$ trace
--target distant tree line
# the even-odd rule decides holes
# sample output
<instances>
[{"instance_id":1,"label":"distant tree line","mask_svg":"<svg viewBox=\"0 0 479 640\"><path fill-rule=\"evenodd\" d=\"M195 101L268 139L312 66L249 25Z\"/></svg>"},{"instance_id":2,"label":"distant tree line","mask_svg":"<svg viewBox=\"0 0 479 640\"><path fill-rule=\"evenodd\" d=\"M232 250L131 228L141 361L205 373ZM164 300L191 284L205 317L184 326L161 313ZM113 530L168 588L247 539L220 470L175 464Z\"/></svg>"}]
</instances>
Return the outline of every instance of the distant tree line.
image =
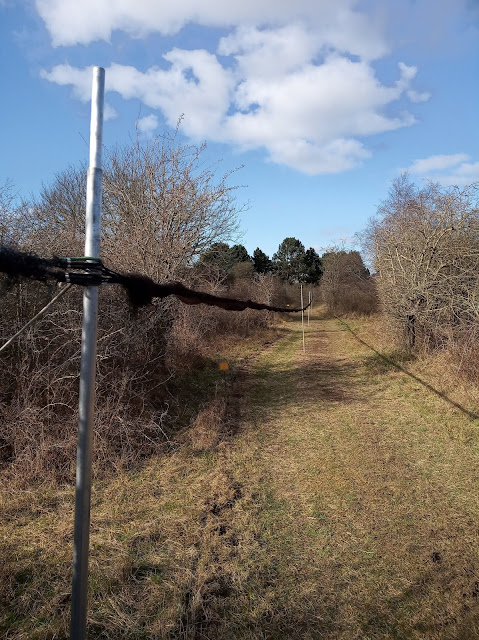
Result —
<instances>
[{"instance_id":1,"label":"distant tree line","mask_svg":"<svg viewBox=\"0 0 479 640\"><path fill-rule=\"evenodd\" d=\"M287 237L281 243L271 259L262 249L256 248L251 256L243 245L237 244L230 246L224 242L215 243L202 253L199 262L199 268L216 267L225 277L236 278L252 277L254 274L275 275L285 282L292 284L297 283L316 284L320 282L323 272L322 261L315 249L311 247L306 250L303 244L297 239L293 237Z\"/></svg>"},{"instance_id":2,"label":"distant tree line","mask_svg":"<svg viewBox=\"0 0 479 640\"><path fill-rule=\"evenodd\" d=\"M370 314L378 311L378 300L375 282L364 262L360 253L356 250L347 251L340 247L333 247L323 254L322 261L324 271L321 283L321 296L328 309L336 314L356 313Z\"/></svg>"}]
</instances>

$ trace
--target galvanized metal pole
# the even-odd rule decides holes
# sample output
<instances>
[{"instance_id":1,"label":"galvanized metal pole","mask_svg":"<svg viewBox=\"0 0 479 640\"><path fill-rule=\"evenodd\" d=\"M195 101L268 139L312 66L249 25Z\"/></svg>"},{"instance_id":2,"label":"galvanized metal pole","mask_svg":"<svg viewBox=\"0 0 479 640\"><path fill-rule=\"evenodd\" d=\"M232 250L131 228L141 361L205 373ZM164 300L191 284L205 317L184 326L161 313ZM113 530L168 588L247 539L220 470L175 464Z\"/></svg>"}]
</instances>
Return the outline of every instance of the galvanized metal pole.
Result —
<instances>
[{"instance_id":1,"label":"galvanized metal pole","mask_svg":"<svg viewBox=\"0 0 479 640\"><path fill-rule=\"evenodd\" d=\"M304 320L304 316L303 305L304 307L303 298L303 286L301 283L301 307L302 325L302 329L303 349L303 353L305 353L305 335Z\"/></svg>"},{"instance_id":2,"label":"galvanized metal pole","mask_svg":"<svg viewBox=\"0 0 479 640\"><path fill-rule=\"evenodd\" d=\"M79 423L76 472L76 492L74 538L71 633L71 640L84 640L86 636L88 571L90 517L92 440L94 417L96 345L97 338L98 286L87 286L84 291L79 406ZM90 141L90 163L87 178L86 225L85 256L100 258L100 231L102 188L102 139L105 75L104 68L94 67L93 72Z\"/></svg>"}]
</instances>

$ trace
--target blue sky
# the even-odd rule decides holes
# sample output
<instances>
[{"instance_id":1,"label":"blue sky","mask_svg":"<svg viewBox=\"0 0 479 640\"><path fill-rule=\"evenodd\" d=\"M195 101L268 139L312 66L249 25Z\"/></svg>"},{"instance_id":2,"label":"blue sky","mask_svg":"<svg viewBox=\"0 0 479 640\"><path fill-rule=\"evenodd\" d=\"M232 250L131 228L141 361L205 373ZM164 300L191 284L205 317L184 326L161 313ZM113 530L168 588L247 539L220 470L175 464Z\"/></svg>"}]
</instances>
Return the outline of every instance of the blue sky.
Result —
<instances>
[{"instance_id":1,"label":"blue sky","mask_svg":"<svg viewBox=\"0 0 479 640\"><path fill-rule=\"evenodd\" d=\"M90 66L106 67L107 111L104 134L105 145L127 142L137 127L145 137L160 134L184 114L182 130L186 140L208 143L208 157L221 160L225 170L244 164L232 181L246 186L237 195L251 206L242 215L243 243L251 253L258 245L271 256L285 236L294 236L318 250L351 237L363 228L399 172L407 168L416 182L428 179L463 186L479 180L479 3L475 0L237 0L175 0L174 4L150 0L0 0L1 70L2 77L0 183L10 179L21 196L35 194L67 165L88 160Z\"/></svg>"}]
</instances>

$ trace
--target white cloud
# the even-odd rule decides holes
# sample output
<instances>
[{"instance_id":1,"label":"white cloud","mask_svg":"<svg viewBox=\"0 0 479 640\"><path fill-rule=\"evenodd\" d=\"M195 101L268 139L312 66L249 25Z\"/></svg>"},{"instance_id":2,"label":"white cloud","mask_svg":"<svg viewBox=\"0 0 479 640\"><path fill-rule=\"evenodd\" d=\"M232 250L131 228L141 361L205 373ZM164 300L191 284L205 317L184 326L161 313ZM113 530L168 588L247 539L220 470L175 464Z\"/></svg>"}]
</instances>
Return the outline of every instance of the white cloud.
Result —
<instances>
[{"instance_id":1,"label":"white cloud","mask_svg":"<svg viewBox=\"0 0 479 640\"><path fill-rule=\"evenodd\" d=\"M66 86L70 85L73 89L73 93L75 97L85 102L89 100L91 96L92 84L92 67L87 67L83 69L79 69L66 64L56 66L49 72L42 70L40 72L40 77L54 83Z\"/></svg>"},{"instance_id":2,"label":"white cloud","mask_svg":"<svg viewBox=\"0 0 479 640\"><path fill-rule=\"evenodd\" d=\"M424 174L451 168L469 159L469 156L465 154L454 154L450 155L436 155L421 159L416 160L408 169L409 172L417 174Z\"/></svg>"},{"instance_id":3,"label":"white cloud","mask_svg":"<svg viewBox=\"0 0 479 640\"><path fill-rule=\"evenodd\" d=\"M137 120L137 130L149 137L158 126L158 117L153 114L148 115Z\"/></svg>"},{"instance_id":4,"label":"white cloud","mask_svg":"<svg viewBox=\"0 0 479 640\"><path fill-rule=\"evenodd\" d=\"M358 141L350 139L336 139L328 143L321 145L314 142L298 138L290 140L282 140L272 143L269 147L270 157L273 162L287 165L309 175L328 174L339 173L350 169L371 155Z\"/></svg>"},{"instance_id":5,"label":"white cloud","mask_svg":"<svg viewBox=\"0 0 479 640\"><path fill-rule=\"evenodd\" d=\"M455 169L455 175L459 177L467 180L467 182L479 180L479 162L472 162L474 163L465 162Z\"/></svg>"},{"instance_id":6,"label":"white cloud","mask_svg":"<svg viewBox=\"0 0 479 640\"><path fill-rule=\"evenodd\" d=\"M99 2L91 0L36 0L36 5L56 45L86 44L97 39L109 39L115 29L137 37L154 32L173 34L188 22L226 28L230 32L219 40L217 51L172 49L164 55L161 65L141 71L132 66L112 64L106 72L106 90L117 92L125 99L137 99L151 109L162 111L168 125L175 126L179 115L185 114L182 130L193 139L230 143L242 149L264 148L270 160L312 174L341 172L359 164L371 155L363 138L415 124L415 117L405 110L393 113L394 103L405 98L412 102L426 101L430 95L417 92L412 85L418 69L400 62L397 82L387 86L378 79L370 62L388 53L380 19L356 10L357 0L208 0L178 0L173 3L160 3L156 0L120 0ZM42 73L43 78L61 85L72 85L74 97L87 102L91 91L91 69L79 69L64 63Z\"/></svg>"},{"instance_id":7,"label":"white cloud","mask_svg":"<svg viewBox=\"0 0 479 640\"><path fill-rule=\"evenodd\" d=\"M184 112L183 131L192 138L233 144L243 149L265 148L271 161L284 164L309 174L336 173L352 168L371 156L362 139L368 136L412 125L415 121L414 116L407 112L388 114L389 107L408 92L417 69L400 63L398 80L389 87L381 83L368 61L354 61L337 53L330 52L315 63L316 49L307 29L295 25L274 30L260 31L254 27L243 29L219 43L219 54L232 57L228 66L223 66L218 56L203 50L190 51L174 49L163 55L168 68L152 67L143 73L132 66L112 64L106 73L106 91L118 92L124 99L138 99L149 108L161 110L170 126L174 126L179 116ZM72 85L75 98L89 101L91 89L91 68L80 69L64 64L42 72L43 78L61 85Z\"/></svg>"},{"instance_id":8,"label":"white cloud","mask_svg":"<svg viewBox=\"0 0 479 640\"><path fill-rule=\"evenodd\" d=\"M407 91L407 95L411 102L416 103L420 103L428 101L431 97L431 93L427 92L419 92L411 89Z\"/></svg>"},{"instance_id":9,"label":"white cloud","mask_svg":"<svg viewBox=\"0 0 479 640\"><path fill-rule=\"evenodd\" d=\"M113 1L81 0L36 0L36 7L49 32L54 46L66 46L89 43L96 40L110 40L113 31L121 30L134 37L141 37L154 32L172 36L188 23L195 23L203 26L228 28L243 26L278 26L300 21L316 28L320 40L341 51L346 51L369 58L380 57L389 49L381 32L382 25L378 21L354 10L356 0L264 0L179 0L173 2L160 2L156 0L117 0Z\"/></svg>"},{"instance_id":10,"label":"white cloud","mask_svg":"<svg viewBox=\"0 0 479 640\"><path fill-rule=\"evenodd\" d=\"M411 173L419 175L423 178L446 185L451 185L464 186L479 181L479 162L470 162L471 159L469 155L462 153L461 154L441 155L436 155L421 159L416 160L407 170Z\"/></svg>"},{"instance_id":11,"label":"white cloud","mask_svg":"<svg viewBox=\"0 0 479 640\"><path fill-rule=\"evenodd\" d=\"M471 184L475 182L479 182L479 162L473 162L469 163L463 163L454 169L450 174L445 175L433 176L437 181L447 185L452 185L463 186Z\"/></svg>"},{"instance_id":12,"label":"white cloud","mask_svg":"<svg viewBox=\"0 0 479 640\"><path fill-rule=\"evenodd\" d=\"M230 93L234 86L234 79L231 72L223 68L214 55L203 50L191 51L174 49L164 55L165 60L171 64L167 71L153 66L145 72L138 71L135 67L113 64L106 70L105 87L106 92L117 92L125 99L137 98L150 108L162 110L171 126L175 125L178 118L183 112L188 112L185 121L185 132L194 137L202 138L218 127L230 103ZM85 102L91 98L91 87L92 67L79 69L66 64L55 66L50 72L41 71L41 77L57 84L72 86L74 96Z\"/></svg>"},{"instance_id":13,"label":"white cloud","mask_svg":"<svg viewBox=\"0 0 479 640\"><path fill-rule=\"evenodd\" d=\"M218 54L225 56L234 55L240 72L246 76L253 74L263 76L281 76L298 68L310 62L321 50L323 43L313 32L297 24L293 24L275 29L259 29L255 27L241 27L219 41Z\"/></svg>"}]
</instances>

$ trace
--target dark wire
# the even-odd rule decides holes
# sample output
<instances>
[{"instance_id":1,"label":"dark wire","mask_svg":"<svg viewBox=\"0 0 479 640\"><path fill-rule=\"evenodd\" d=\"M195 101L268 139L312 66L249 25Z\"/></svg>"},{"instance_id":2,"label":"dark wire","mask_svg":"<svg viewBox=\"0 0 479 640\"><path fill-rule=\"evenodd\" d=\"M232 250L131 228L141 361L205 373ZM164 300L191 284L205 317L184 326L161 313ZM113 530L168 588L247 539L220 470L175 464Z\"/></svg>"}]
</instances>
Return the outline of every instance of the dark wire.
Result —
<instances>
[{"instance_id":1,"label":"dark wire","mask_svg":"<svg viewBox=\"0 0 479 640\"><path fill-rule=\"evenodd\" d=\"M46 259L31 253L21 252L10 247L0 247L0 272L5 273L12 282L21 277L42 281L53 280L85 286L98 286L102 284L119 284L126 290L131 304L135 308L150 304L154 298L162 299L173 295L186 304L193 305L204 304L234 311L242 311L248 308L258 310L288 313L304 311L312 304L312 300L303 308L280 307L256 302L251 300L242 300L219 296L191 289L179 282L156 283L150 278L141 274L116 272L104 266L101 260L87 257L60 258Z\"/></svg>"}]
</instances>

